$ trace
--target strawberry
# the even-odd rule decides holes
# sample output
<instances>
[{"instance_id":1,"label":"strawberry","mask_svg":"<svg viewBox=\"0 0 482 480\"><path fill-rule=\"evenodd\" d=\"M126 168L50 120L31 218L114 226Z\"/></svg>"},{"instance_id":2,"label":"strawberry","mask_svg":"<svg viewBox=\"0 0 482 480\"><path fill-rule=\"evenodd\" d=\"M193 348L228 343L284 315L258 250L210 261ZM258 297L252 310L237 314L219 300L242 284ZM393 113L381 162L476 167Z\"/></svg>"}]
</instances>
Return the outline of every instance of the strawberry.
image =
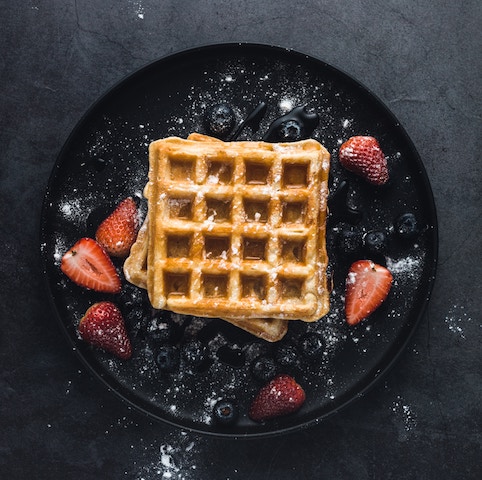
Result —
<instances>
[{"instance_id":1,"label":"strawberry","mask_svg":"<svg viewBox=\"0 0 482 480\"><path fill-rule=\"evenodd\" d=\"M341 145L339 152L339 158L341 165L350 171L364 178L373 185L383 185L388 181L389 175L386 159L377 140L373 137L369 136L354 136Z\"/></svg>"},{"instance_id":2,"label":"strawberry","mask_svg":"<svg viewBox=\"0 0 482 480\"><path fill-rule=\"evenodd\" d=\"M355 325L375 311L383 302L386 298L391 288L393 278L391 273L386 267L376 264L370 260L360 260L353 263L350 268L346 281L345 310L347 323L351 325Z\"/></svg>"},{"instance_id":3,"label":"strawberry","mask_svg":"<svg viewBox=\"0 0 482 480\"><path fill-rule=\"evenodd\" d=\"M119 309L114 303L107 301L103 301L94 304L88 309L80 321L78 331L82 339L91 344L115 355L122 359L130 359L132 352L132 347L126 329L123 317Z\"/></svg>"},{"instance_id":4,"label":"strawberry","mask_svg":"<svg viewBox=\"0 0 482 480\"><path fill-rule=\"evenodd\" d=\"M101 246L93 239L85 237L81 239L63 255L61 262L61 270L65 274L74 282L80 286L100 292L117 293L121 290L121 280L110 258Z\"/></svg>"},{"instance_id":5,"label":"strawberry","mask_svg":"<svg viewBox=\"0 0 482 480\"><path fill-rule=\"evenodd\" d=\"M282 374L277 376L264 386L260 390L251 405L249 411L249 416L253 421L260 422L292 413L300 409L304 402L306 397L303 388L290 375Z\"/></svg>"},{"instance_id":6,"label":"strawberry","mask_svg":"<svg viewBox=\"0 0 482 480\"><path fill-rule=\"evenodd\" d=\"M132 198L128 197L119 203L115 210L102 222L98 228L95 236L97 241L106 251L111 256L124 258L128 256L131 248L136 239L139 226L139 219L138 210L136 204Z\"/></svg>"}]
</instances>

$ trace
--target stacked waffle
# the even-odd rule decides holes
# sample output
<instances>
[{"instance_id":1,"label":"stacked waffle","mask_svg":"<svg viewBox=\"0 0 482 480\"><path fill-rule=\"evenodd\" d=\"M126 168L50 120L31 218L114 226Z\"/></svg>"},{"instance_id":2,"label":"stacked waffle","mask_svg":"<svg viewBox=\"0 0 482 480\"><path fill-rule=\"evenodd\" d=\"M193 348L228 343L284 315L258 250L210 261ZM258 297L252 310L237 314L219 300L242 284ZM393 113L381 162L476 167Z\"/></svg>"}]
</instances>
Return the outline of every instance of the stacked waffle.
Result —
<instances>
[{"instance_id":1,"label":"stacked waffle","mask_svg":"<svg viewBox=\"0 0 482 480\"><path fill-rule=\"evenodd\" d=\"M221 318L265 340L278 341L286 333L289 320L315 321L327 313L330 304L326 277L327 257L325 243L329 161L329 153L315 139L283 144L259 142L224 142L198 134L191 134L187 140L171 137L152 142L149 148L149 179L144 191L148 204L148 214L124 266L125 277L132 283L147 290L152 307L189 315Z\"/></svg>"}]
</instances>

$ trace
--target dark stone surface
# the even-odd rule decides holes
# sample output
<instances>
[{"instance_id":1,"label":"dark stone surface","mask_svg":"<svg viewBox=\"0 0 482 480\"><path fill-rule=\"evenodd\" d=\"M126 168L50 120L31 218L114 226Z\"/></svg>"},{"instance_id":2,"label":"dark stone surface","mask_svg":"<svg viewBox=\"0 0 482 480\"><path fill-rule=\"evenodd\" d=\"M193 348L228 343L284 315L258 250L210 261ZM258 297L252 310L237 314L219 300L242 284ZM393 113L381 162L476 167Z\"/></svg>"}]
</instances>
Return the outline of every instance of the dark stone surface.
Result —
<instances>
[{"instance_id":1,"label":"dark stone surface","mask_svg":"<svg viewBox=\"0 0 482 480\"><path fill-rule=\"evenodd\" d=\"M481 2L453 2L370 1L360 2L311 1L223 2L132 0L27 1L0 1L2 24L0 32L0 146L1 275L0 382L0 470L2 478L95 479L143 478L228 479L354 478L361 479L481 479L482 386L480 337L481 171ZM67 345L49 307L41 277L38 234L42 198L55 159L75 123L98 96L130 72L156 58L189 47L223 41L244 41L283 45L312 54L355 76L386 103L410 134L424 162L431 181L439 214L440 256L437 280L426 317L391 372L362 398L338 414L308 430L271 439L251 441L225 441L193 435L154 422L128 407L89 374ZM176 465L166 466L165 448Z\"/></svg>"}]
</instances>

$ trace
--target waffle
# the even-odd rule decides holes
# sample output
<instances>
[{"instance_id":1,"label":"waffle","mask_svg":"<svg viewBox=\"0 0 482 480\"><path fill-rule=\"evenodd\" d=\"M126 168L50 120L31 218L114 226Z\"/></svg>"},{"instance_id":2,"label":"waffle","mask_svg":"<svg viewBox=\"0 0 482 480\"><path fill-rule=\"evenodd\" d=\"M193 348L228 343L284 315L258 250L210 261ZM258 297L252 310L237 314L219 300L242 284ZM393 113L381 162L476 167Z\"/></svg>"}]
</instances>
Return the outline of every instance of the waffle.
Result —
<instances>
[{"instance_id":1,"label":"waffle","mask_svg":"<svg viewBox=\"0 0 482 480\"><path fill-rule=\"evenodd\" d=\"M129 255L124 264L124 272L128 281L133 284L143 289L147 289L147 258L148 238L147 234L148 216L147 216L139 232L135 243L132 247ZM284 320L268 318L264 319L260 318L255 318L247 320L243 318L224 318L222 319L258 337L266 340L270 342L275 342L281 340L287 332L288 323ZM201 134L193 133L187 138L197 141L221 141ZM148 185L147 183L144 193L148 198Z\"/></svg>"},{"instance_id":2,"label":"waffle","mask_svg":"<svg viewBox=\"0 0 482 480\"><path fill-rule=\"evenodd\" d=\"M143 289L147 289L147 250L148 246L147 229L148 219L146 219L140 230L136 241L131 250L130 255L126 260L124 266L124 270L127 280L131 283ZM269 318L253 318L248 320L243 318L222 318L222 319L258 337L271 342L279 341L286 334L288 327L288 323L284 320Z\"/></svg>"},{"instance_id":3,"label":"waffle","mask_svg":"<svg viewBox=\"0 0 482 480\"><path fill-rule=\"evenodd\" d=\"M128 281L148 290L152 306L190 315L222 318L262 338L275 341L283 336L287 327L285 320L315 321L328 311L329 303L325 272L327 261L325 245L326 204L329 154L318 142L311 140L287 144L272 144L260 142L236 142L226 143L193 133L187 140L172 137L151 143L149 178L144 194L148 200L148 215L124 268Z\"/></svg>"}]
</instances>

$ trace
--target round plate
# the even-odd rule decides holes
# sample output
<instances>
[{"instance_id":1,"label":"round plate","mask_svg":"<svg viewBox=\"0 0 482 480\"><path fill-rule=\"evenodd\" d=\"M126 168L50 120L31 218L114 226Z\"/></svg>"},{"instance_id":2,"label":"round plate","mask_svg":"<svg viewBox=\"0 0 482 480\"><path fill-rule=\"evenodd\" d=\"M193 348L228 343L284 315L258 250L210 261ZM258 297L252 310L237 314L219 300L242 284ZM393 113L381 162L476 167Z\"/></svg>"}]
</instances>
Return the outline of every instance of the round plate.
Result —
<instances>
[{"instance_id":1,"label":"round plate","mask_svg":"<svg viewBox=\"0 0 482 480\"><path fill-rule=\"evenodd\" d=\"M429 298L435 274L437 251L437 221L431 189L421 160L403 128L382 103L355 80L323 62L294 51L270 46L247 44L225 44L199 48L171 55L144 67L110 90L82 118L63 148L53 170L46 193L41 222L41 247L48 290L62 327L81 359L107 386L132 405L158 419L199 432L240 437L269 435L308 426L335 412L360 395L393 364L421 318ZM327 241L333 285L330 314L312 324L290 322L289 332L279 344L297 348L296 365L278 366L279 371L293 375L306 391L306 402L297 413L259 424L247 418L249 405L262 383L252 377L249 365L260 354L276 360L280 347L258 339L222 321L161 313L176 326L178 345L191 337L200 338L207 346L211 361L202 369L189 368L183 360L176 372L162 375L154 363L149 328L160 313L151 311L144 292L123 280L123 291L115 296L96 293L77 287L59 269L62 254L83 236L94 236L97 225L121 199L131 195L138 199L144 214L146 206L141 194L147 179L149 142L167 136L187 137L191 132L205 133L204 118L206 109L221 102L232 106L239 125L262 100L268 108L258 128L244 128L239 139L261 140L273 121L298 105L318 114L321 122L311 135L332 153ZM362 236L370 230L384 231L390 240L387 253L376 260L387 264L394 276L393 287L385 303L367 319L352 328L345 324L343 309L344 284L350 262L368 255L361 249L351 256L341 252L337 238L347 228ZM124 362L80 341L76 329L80 318L91 304L102 299L114 300L123 311L133 346L133 358ZM374 187L340 167L337 154L341 142L357 134L376 136L388 160L391 180L383 187ZM232 426L219 426L213 417L213 405L220 399L235 399L239 413L238 421ZM421 233L414 239L399 238L393 224L405 212L415 213ZM318 332L326 343L323 353L312 359L301 352L302 337Z\"/></svg>"}]
</instances>

